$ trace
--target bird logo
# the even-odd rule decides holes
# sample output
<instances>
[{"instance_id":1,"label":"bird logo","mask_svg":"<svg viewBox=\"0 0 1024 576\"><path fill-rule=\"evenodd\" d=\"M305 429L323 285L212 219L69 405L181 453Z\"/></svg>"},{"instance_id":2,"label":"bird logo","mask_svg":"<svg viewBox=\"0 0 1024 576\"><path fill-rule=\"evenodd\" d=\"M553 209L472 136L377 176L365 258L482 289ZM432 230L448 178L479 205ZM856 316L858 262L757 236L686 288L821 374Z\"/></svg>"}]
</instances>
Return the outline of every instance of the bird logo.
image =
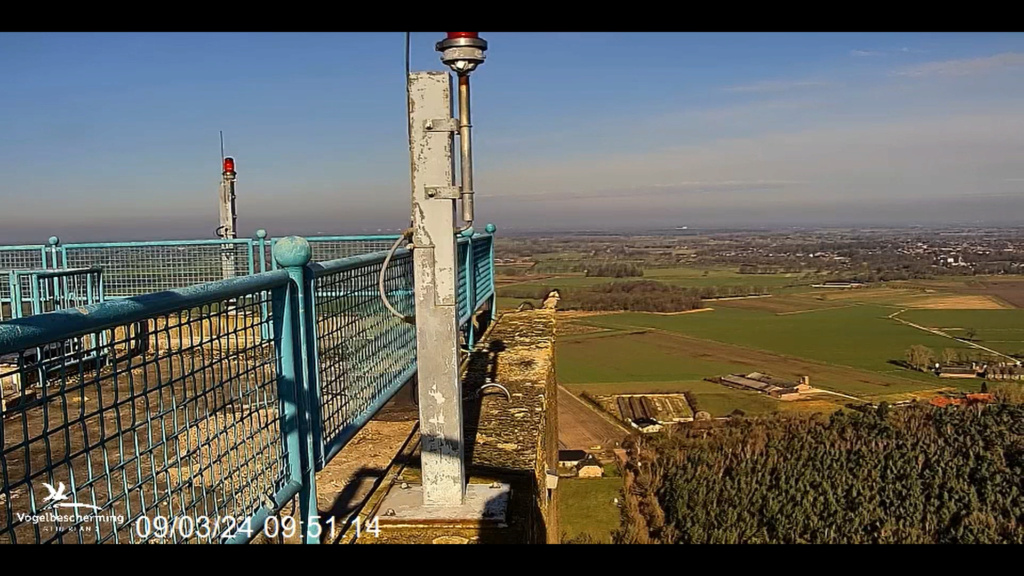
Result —
<instances>
[{"instance_id":1,"label":"bird logo","mask_svg":"<svg viewBox=\"0 0 1024 576\"><path fill-rule=\"evenodd\" d=\"M49 494L44 498L43 502L59 502L70 499L65 493L66 488L63 482L60 482L56 491L53 486L47 483L43 483L43 486L48 490Z\"/></svg>"},{"instance_id":2,"label":"bird logo","mask_svg":"<svg viewBox=\"0 0 1024 576\"><path fill-rule=\"evenodd\" d=\"M46 483L42 483L44 487L48 490L48 495L43 500L44 503L50 503L56 507L81 508L88 508L97 511L101 509L96 506L74 502L63 502L71 499L66 493L66 485L61 481L56 489L50 484Z\"/></svg>"}]
</instances>

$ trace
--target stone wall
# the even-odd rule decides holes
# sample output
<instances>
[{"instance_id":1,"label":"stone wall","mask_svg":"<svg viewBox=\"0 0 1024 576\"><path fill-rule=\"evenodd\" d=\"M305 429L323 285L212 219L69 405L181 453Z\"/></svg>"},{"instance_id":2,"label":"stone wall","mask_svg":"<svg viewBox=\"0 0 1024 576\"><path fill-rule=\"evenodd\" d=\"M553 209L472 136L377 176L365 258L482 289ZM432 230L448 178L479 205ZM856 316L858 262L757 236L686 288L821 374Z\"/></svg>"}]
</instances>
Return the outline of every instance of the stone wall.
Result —
<instances>
[{"instance_id":1,"label":"stone wall","mask_svg":"<svg viewBox=\"0 0 1024 576\"><path fill-rule=\"evenodd\" d=\"M508 390L510 399L496 387L484 387L474 430L474 411L467 405L467 442L473 442L466 462L469 472L498 470L528 474L532 502L529 526L524 536L530 543L557 542L559 534L555 510L557 489L549 492L547 485L547 473L557 471L557 392L554 368L554 343L555 313L553 308L505 313L481 342L487 356L480 353L468 364L465 382L467 395L472 395L490 382L496 382Z\"/></svg>"}]
</instances>

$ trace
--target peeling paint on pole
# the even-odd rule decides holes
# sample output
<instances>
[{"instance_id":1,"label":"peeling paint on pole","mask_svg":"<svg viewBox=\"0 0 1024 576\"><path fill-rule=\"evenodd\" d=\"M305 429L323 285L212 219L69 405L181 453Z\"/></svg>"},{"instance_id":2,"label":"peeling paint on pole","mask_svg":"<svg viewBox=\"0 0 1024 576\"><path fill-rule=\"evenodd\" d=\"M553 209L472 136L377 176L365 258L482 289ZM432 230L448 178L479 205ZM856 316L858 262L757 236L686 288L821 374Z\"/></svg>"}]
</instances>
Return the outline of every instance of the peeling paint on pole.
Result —
<instances>
[{"instance_id":1,"label":"peeling paint on pole","mask_svg":"<svg viewBox=\"0 0 1024 576\"><path fill-rule=\"evenodd\" d=\"M410 146L412 176L413 226L420 428L422 449L421 460L424 506L458 506L463 503L465 487L461 385L458 368L459 351L457 338L455 204L454 200L428 196L427 188L454 186L453 132L427 128L433 121L451 118L451 78L446 72L419 72L409 76Z\"/></svg>"}]
</instances>

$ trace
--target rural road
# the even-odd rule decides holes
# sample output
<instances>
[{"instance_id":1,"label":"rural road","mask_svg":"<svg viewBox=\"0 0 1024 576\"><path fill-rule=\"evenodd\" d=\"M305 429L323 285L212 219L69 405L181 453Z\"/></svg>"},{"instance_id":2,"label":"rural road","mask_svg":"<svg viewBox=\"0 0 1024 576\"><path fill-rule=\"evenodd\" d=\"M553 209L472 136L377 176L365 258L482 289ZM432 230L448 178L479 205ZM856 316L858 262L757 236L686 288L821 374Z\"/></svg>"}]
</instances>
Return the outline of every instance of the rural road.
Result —
<instances>
[{"instance_id":1,"label":"rural road","mask_svg":"<svg viewBox=\"0 0 1024 576\"><path fill-rule=\"evenodd\" d=\"M1009 359L1015 363L1020 363L1017 359L1013 357L970 341L955 337L939 330L929 328L910 322L898 317L898 315L906 311L906 309L902 309L888 316L889 318L897 321L905 325L943 337L951 339L1005 358Z\"/></svg>"}]
</instances>

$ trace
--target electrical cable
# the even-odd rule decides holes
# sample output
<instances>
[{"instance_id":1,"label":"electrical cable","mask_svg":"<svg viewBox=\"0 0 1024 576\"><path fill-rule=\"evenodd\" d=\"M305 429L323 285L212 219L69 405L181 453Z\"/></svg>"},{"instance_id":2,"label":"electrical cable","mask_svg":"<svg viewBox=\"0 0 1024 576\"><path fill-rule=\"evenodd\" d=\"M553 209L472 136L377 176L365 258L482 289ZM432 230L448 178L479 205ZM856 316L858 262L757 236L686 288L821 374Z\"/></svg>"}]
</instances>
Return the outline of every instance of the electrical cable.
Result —
<instances>
[{"instance_id":1,"label":"electrical cable","mask_svg":"<svg viewBox=\"0 0 1024 576\"><path fill-rule=\"evenodd\" d=\"M381 298L387 310L391 312L394 316L401 318L403 321L411 324L415 324L415 316L410 316L404 315L397 311L391 304L386 296L385 287L385 277L387 269L391 259L403 240L411 237L413 231L411 228L404 231L401 236L397 239L388 252L382 264L381 270L378 279L378 286Z\"/></svg>"},{"instance_id":2,"label":"electrical cable","mask_svg":"<svg viewBox=\"0 0 1024 576\"><path fill-rule=\"evenodd\" d=\"M385 289L385 277L388 266L393 256L399 247L403 240L407 239L411 240L413 230L411 227L406 229L390 248L382 264L378 279L378 285L380 296L387 310L397 317L410 324L415 323L415 316L409 316L402 314L396 310L388 300ZM411 63L411 32L405 32L405 67L406 99L407 119L409 116L410 111L409 94L409 78ZM410 141L411 139L411 127L407 121L407 134Z\"/></svg>"}]
</instances>

